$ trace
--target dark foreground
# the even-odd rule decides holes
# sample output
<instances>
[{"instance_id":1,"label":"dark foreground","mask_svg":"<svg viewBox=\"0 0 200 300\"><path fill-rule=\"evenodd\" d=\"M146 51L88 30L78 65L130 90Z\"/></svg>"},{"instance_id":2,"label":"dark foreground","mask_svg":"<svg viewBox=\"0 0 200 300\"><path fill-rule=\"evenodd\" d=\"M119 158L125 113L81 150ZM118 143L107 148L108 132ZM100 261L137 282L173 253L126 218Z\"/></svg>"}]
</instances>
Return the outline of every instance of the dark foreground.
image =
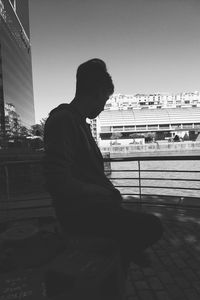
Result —
<instances>
[{"instance_id":1,"label":"dark foreground","mask_svg":"<svg viewBox=\"0 0 200 300\"><path fill-rule=\"evenodd\" d=\"M140 209L151 212L160 217L164 225L165 232L163 238L155 245L147 251L151 260L150 266L146 267L140 267L132 263L129 268L128 277L125 282L126 288L126 300L149 300L153 299L158 300L177 299L200 300L200 211L198 208L194 209L169 208L165 206L143 206ZM24 264L28 266L30 262L25 259L26 254L15 262L18 271L6 272L1 268L0 275L0 300L15 299L36 300L44 299L48 299L45 295L45 287L41 284L42 278L40 265L47 259L51 257L51 251L54 247L58 249L63 246L55 239L52 244L46 243L44 253L41 253L41 261L37 261L37 249L36 244L34 244L32 257L35 257L34 265L38 265L31 274L25 276L22 269L20 263ZM30 276L34 277L30 287L26 287L26 283L20 283L23 288L19 288L16 280L23 280L26 276ZM43 224L50 232L54 226L48 220L48 224ZM24 294L17 298L17 289L22 289ZM2 238L1 241L1 263L5 257L2 251ZM21 254L23 251L16 244L16 251ZM7 290L2 289L3 284L7 284ZM135 206L129 205L128 209L135 209ZM10 264L11 270L13 268L11 260ZM3 268L10 267L4 264ZM39 224L35 219L34 224ZM30 225L30 221L25 221L25 222ZM37 244L37 239L33 242ZM3 232L3 226L0 231Z\"/></svg>"},{"instance_id":2,"label":"dark foreground","mask_svg":"<svg viewBox=\"0 0 200 300\"><path fill-rule=\"evenodd\" d=\"M145 207L145 211L151 211L161 218L164 224L165 232L162 240L159 241L153 248L148 250L151 260L151 267L144 268L131 264L127 281L126 282L126 290L127 300L147 300L156 299L160 300L175 299L182 299L195 300L200 299L200 214L200 210L185 210L165 207L155 208Z\"/></svg>"}]
</instances>

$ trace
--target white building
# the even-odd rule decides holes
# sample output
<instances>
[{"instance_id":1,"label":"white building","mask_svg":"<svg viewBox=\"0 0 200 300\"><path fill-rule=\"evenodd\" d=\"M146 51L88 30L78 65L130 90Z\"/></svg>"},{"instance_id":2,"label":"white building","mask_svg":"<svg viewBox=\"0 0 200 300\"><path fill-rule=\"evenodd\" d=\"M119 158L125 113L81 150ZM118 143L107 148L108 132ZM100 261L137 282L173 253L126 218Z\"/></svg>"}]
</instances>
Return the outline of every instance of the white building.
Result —
<instances>
[{"instance_id":1,"label":"white building","mask_svg":"<svg viewBox=\"0 0 200 300\"><path fill-rule=\"evenodd\" d=\"M142 94L127 95L125 94L115 94L110 97L105 106L105 110L110 109L114 110L121 109L139 109L144 108L148 109L165 108L169 108L192 107L200 107L200 92L196 91L197 92L189 92L173 94L167 93Z\"/></svg>"},{"instance_id":2,"label":"white building","mask_svg":"<svg viewBox=\"0 0 200 300\"><path fill-rule=\"evenodd\" d=\"M105 110L94 120L92 122L91 126L93 135L100 147L109 146L114 142L119 143L122 145L126 145L133 142L133 135L135 134L139 135L151 133L155 133L168 132L170 137L173 137L177 132L181 138L186 133L191 131L196 132L200 132L200 107L183 107L181 108L174 108L148 109L117 109L113 110L111 109Z\"/></svg>"}]
</instances>

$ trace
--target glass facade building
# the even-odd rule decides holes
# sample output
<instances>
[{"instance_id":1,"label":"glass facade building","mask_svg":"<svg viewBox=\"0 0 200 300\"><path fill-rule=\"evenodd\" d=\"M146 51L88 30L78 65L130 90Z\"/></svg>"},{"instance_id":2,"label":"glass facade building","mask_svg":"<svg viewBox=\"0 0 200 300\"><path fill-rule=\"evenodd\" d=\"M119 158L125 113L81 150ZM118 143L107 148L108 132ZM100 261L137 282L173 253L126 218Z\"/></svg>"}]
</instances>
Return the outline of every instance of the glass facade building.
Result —
<instances>
[{"instance_id":1,"label":"glass facade building","mask_svg":"<svg viewBox=\"0 0 200 300\"><path fill-rule=\"evenodd\" d=\"M35 117L33 93L32 68L29 25L29 13L28 0L0 0L0 126L1 140L6 134L8 130L18 130L23 127L30 128L35 122Z\"/></svg>"}]
</instances>

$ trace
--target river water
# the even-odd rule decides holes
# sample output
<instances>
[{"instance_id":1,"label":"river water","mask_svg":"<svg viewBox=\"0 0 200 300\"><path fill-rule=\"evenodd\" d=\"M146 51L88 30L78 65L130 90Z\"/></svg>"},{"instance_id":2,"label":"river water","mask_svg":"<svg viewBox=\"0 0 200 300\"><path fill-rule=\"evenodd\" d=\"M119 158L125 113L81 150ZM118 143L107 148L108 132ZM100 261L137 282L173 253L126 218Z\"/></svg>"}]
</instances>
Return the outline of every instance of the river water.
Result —
<instances>
[{"instance_id":1,"label":"river water","mask_svg":"<svg viewBox=\"0 0 200 300\"><path fill-rule=\"evenodd\" d=\"M200 160L195 160L189 161L185 160L169 161L141 161L140 164L141 171L141 176L142 194L155 195L162 195L184 197L199 197L200 199ZM138 163L136 160L131 162L112 162L111 165L112 172L110 178L116 186L119 185L131 185L135 187L129 187L119 188L120 192L124 194L130 194L128 193L139 194L139 186ZM187 188L198 189L198 190L190 190ZM187 171L185 172L173 172L175 171ZM115 170L119 170L121 172L115 172ZM128 172L124 171L128 169ZM179 179L176 181L173 179ZM146 188L143 186L148 186ZM181 188L186 188L182 190ZM129 179L122 179L127 178Z\"/></svg>"}]
</instances>

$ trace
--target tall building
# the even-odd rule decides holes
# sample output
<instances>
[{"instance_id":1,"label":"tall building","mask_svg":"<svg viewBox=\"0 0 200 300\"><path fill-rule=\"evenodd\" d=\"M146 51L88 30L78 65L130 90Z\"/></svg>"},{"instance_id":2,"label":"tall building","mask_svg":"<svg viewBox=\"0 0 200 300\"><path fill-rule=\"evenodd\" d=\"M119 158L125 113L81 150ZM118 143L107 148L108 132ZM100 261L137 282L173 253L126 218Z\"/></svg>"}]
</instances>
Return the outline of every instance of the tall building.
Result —
<instances>
[{"instance_id":1,"label":"tall building","mask_svg":"<svg viewBox=\"0 0 200 300\"><path fill-rule=\"evenodd\" d=\"M0 133L1 139L5 136L7 125L9 114L5 112L11 108L14 110L17 116L17 126L25 127L28 128L35 123L35 117L33 93L32 68L29 23L29 9L28 0L0 0Z\"/></svg>"}]
</instances>

